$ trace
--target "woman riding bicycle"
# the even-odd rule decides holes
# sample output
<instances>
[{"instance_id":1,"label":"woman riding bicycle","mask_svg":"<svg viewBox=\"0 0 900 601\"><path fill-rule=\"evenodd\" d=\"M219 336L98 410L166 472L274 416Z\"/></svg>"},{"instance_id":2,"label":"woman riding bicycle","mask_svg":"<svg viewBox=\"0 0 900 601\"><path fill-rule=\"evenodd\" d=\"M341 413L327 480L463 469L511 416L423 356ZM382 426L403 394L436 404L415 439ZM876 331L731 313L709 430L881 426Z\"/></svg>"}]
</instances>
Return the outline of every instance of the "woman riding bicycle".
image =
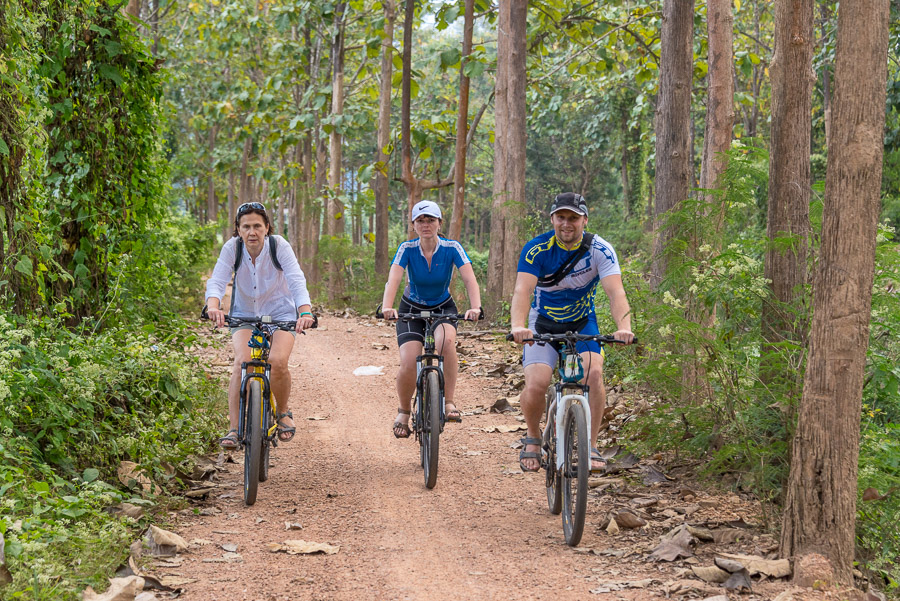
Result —
<instances>
[{"instance_id":1,"label":"woman riding bicycle","mask_svg":"<svg viewBox=\"0 0 900 601\"><path fill-rule=\"evenodd\" d=\"M411 219L417 237L400 245L392 263L382 302L384 318L397 318L398 313L420 313L425 310L436 313L457 315L458 310L449 292L449 285L455 265L466 288L471 308L465 314L467 319L477 320L481 313L480 291L469 257L459 242L444 238L439 235L442 219L441 210L435 202L421 201L412 208ZM423 351L426 324L422 320L397 321L396 327L400 358L397 385L400 407L391 429L397 438L409 438L411 431L409 423L411 400L416 388L416 359ZM456 321L449 320L439 322L434 331L436 350L444 359L444 387L446 420L461 422L461 413L453 401L458 370L458 358L456 350ZM404 271L406 269L408 281L397 311L392 308Z\"/></svg>"},{"instance_id":2,"label":"woman riding bicycle","mask_svg":"<svg viewBox=\"0 0 900 601\"><path fill-rule=\"evenodd\" d=\"M276 330L273 335L269 359L271 366L271 389L277 401L277 432L279 441L288 442L293 438L296 430L288 404L291 388L291 377L288 367L288 361L297 333L313 326L314 322L304 274L289 243L282 236L270 235L271 226L265 207L257 201L241 204L237 209L233 237L224 244L213 272L207 283L206 296L209 317L218 328L224 326L225 312L219 307L233 273L233 285L230 315L234 317L254 317L268 315L277 321L297 319L295 332ZM249 341L253 327L246 325L231 330L235 358L229 385L229 404L230 430L220 440L220 445L227 449L237 448L240 400L241 364L250 360Z\"/></svg>"}]
</instances>

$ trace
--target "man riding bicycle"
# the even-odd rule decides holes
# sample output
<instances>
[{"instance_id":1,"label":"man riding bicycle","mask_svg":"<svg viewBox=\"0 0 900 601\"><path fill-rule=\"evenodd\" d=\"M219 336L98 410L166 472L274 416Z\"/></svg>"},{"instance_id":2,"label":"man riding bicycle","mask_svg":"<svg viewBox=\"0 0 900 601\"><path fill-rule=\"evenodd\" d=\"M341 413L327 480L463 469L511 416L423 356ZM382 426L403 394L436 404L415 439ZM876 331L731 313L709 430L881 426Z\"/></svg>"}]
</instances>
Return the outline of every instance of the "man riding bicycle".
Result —
<instances>
[{"instance_id":1,"label":"man riding bicycle","mask_svg":"<svg viewBox=\"0 0 900 601\"><path fill-rule=\"evenodd\" d=\"M237 209L233 237L224 244L212 275L207 282L206 295L209 316L218 328L224 326L225 312L219 307L233 273L233 285L230 315L234 317L255 317L269 315L274 321L297 320L294 332L274 331L268 360L271 365L271 389L277 404L276 418L278 439L282 442L291 441L296 430L288 404L291 388L291 376L287 365L296 335L313 326L314 322L305 277L290 245L282 236L270 235L271 227L265 207L257 201L241 204ZM246 325L231 330L234 350L234 362L229 385L229 403L230 429L220 440L220 445L227 449L237 449L240 401L241 364L250 360L249 340L254 326Z\"/></svg>"},{"instance_id":2,"label":"man riding bicycle","mask_svg":"<svg viewBox=\"0 0 900 601\"><path fill-rule=\"evenodd\" d=\"M612 246L600 237L584 231L588 221L587 206L583 196L573 193L562 193L555 198L550 208L552 230L528 241L521 252L511 307L511 334L520 345L535 333L550 334L572 331L584 334L599 334L593 298L599 281L610 302L611 315L616 325L615 338L629 345L634 337L631 328L630 309L622 282L617 256ZM527 427L519 459L522 471L539 471L541 464L540 420L545 406L545 397L559 353L551 344L540 345L528 343L523 350L525 385L520 400ZM581 341L576 345L586 370L585 382L590 388L591 434L591 471L602 471L606 463L595 446L606 404L606 396L603 380L603 350L600 342Z\"/></svg>"}]
</instances>

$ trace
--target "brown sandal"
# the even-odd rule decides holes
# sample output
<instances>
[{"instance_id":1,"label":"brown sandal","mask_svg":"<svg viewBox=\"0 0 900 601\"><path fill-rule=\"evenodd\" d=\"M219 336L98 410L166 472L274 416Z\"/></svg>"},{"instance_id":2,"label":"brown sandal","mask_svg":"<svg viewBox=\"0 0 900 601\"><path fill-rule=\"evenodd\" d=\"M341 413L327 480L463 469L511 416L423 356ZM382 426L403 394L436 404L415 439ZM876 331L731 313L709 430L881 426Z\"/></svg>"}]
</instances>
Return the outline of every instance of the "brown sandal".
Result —
<instances>
[{"instance_id":1,"label":"brown sandal","mask_svg":"<svg viewBox=\"0 0 900 601\"><path fill-rule=\"evenodd\" d=\"M395 420L392 426L393 435L397 438L409 438L411 434L411 430L407 421ZM398 408L398 413L409 416L411 412L408 410L403 410L402 408Z\"/></svg>"}]
</instances>

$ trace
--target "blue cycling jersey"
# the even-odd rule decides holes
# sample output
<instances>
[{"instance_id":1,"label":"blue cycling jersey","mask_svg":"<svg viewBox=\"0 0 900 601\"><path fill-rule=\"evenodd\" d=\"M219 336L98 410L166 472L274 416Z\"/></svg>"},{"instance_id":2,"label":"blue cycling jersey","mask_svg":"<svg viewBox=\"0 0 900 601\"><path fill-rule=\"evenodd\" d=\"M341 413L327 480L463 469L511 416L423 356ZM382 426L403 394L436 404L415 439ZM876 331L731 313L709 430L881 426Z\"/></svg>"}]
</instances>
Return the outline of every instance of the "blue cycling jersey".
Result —
<instances>
[{"instance_id":1,"label":"blue cycling jersey","mask_svg":"<svg viewBox=\"0 0 900 601\"><path fill-rule=\"evenodd\" d=\"M589 251L576 264L570 273L555 286L549 287L536 286L532 305L533 310L556 322L566 322L575 321L595 312L594 298L599 281L608 276L621 273L616 254L612 246L600 237L595 235ZM558 242L552 230L531 240L524 247L520 256L517 271L532 274L539 278L552 274L579 248L568 250Z\"/></svg>"},{"instance_id":2,"label":"blue cycling jersey","mask_svg":"<svg viewBox=\"0 0 900 601\"><path fill-rule=\"evenodd\" d=\"M449 287L454 265L458 268L472 262L459 242L443 238L438 238L438 244L429 265L421 249L420 238L404 242L400 245L391 265L399 265L407 270L408 282L404 295L415 303L426 306L438 305L450 298Z\"/></svg>"}]
</instances>

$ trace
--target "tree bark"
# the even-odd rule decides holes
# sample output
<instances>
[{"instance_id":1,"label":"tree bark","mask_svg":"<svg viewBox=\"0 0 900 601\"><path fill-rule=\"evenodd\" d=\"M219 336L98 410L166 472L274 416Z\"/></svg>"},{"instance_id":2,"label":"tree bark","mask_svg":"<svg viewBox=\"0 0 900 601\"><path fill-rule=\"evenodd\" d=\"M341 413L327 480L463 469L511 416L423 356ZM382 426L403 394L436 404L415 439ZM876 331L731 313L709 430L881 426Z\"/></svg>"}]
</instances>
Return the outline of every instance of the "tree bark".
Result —
<instances>
[{"instance_id":1,"label":"tree bark","mask_svg":"<svg viewBox=\"0 0 900 601\"><path fill-rule=\"evenodd\" d=\"M334 124L330 137L330 164L329 180L332 196L330 206L332 211L328 216L328 231L331 235L344 236L345 224L344 207L341 199L342 189L342 136L340 126ZM335 9L334 26L331 49L332 63L332 98L331 113L332 119L342 116L344 101L344 11L346 7L346 2L338 2Z\"/></svg>"},{"instance_id":2,"label":"tree bark","mask_svg":"<svg viewBox=\"0 0 900 601\"><path fill-rule=\"evenodd\" d=\"M784 393L795 398L800 395L800 382L796 375L802 361L798 350L795 360L788 365L774 355L782 352L777 345L788 340L801 345L806 336L805 320L785 311L784 307L799 309L803 306L807 279L807 249L809 234L811 103L812 88L815 77L812 68L813 44L813 0L777 0L775 7L775 47L770 69L772 85L772 128L770 153L767 225L768 248L766 252L764 272L776 303L764 303L761 316L762 334L766 342L762 355L760 376L769 386L779 382L787 387Z\"/></svg>"},{"instance_id":3,"label":"tree bark","mask_svg":"<svg viewBox=\"0 0 900 601\"><path fill-rule=\"evenodd\" d=\"M525 65L527 13L527 2L520 0L502 0L500 4L498 32L498 60L495 91L494 181L491 217L487 291L487 298L490 309L495 310L503 299L511 296L516 276L516 266L521 246L519 229L524 207L524 179L526 128L525 83Z\"/></svg>"},{"instance_id":4,"label":"tree bark","mask_svg":"<svg viewBox=\"0 0 900 601\"><path fill-rule=\"evenodd\" d=\"M693 46L693 22L694 0L664 0L661 37L660 79L656 120L656 196L654 206L654 224L656 232L651 271L651 286L656 289L668 274L669 254L668 246L673 237L672 228L666 221L670 213L689 197L691 178L691 139L690 122Z\"/></svg>"},{"instance_id":5,"label":"tree bark","mask_svg":"<svg viewBox=\"0 0 900 601\"><path fill-rule=\"evenodd\" d=\"M209 131L208 136L208 149L209 161L207 181L207 222L215 222L218 217L218 203L215 191L215 181L214 154L218 126L212 126Z\"/></svg>"},{"instance_id":6,"label":"tree bark","mask_svg":"<svg viewBox=\"0 0 900 601\"><path fill-rule=\"evenodd\" d=\"M465 0L464 30L460 68L459 102L456 135L454 188L454 197L452 219L450 226L450 238L456 240L460 238L464 218L465 204L465 190L467 147L469 91L470 82L465 72L468 57L471 53L474 22L474 0Z\"/></svg>"},{"instance_id":7,"label":"tree bark","mask_svg":"<svg viewBox=\"0 0 900 601\"><path fill-rule=\"evenodd\" d=\"M889 0L860 0L839 5L832 121L832 143L829 147L821 244L814 291L814 308L805 378L792 454L781 541L781 555L798 557L816 552L830 559L838 580L850 584L854 553L861 400L869 328L877 221L880 205L886 94Z\"/></svg>"},{"instance_id":8,"label":"tree bark","mask_svg":"<svg viewBox=\"0 0 900 601\"><path fill-rule=\"evenodd\" d=\"M387 277L390 265L388 231L389 223L390 191L387 169L390 157L385 151L390 143L391 120L391 111L393 40L394 23L396 16L396 7L393 0L383 0L384 20L384 35L382 39L381 78L377 139L375 181L375 266L376 274Z\"/></svg>"}]
</instances>

